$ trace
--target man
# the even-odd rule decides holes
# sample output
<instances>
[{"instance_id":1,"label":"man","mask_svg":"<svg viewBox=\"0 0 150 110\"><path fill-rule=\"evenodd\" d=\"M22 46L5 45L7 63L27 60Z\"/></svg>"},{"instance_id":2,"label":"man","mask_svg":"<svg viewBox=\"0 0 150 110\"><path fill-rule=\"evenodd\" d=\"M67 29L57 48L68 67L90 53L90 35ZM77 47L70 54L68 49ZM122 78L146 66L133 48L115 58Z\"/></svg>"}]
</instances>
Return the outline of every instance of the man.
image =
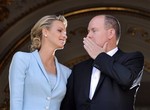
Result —
<instances>
[{"instance_id":1,"label":"man","mask_svg":"<svg viewBox=\"0 0 150 110\"><path fill-rule=\"evenodd\" d=\"M93 18L89 23L88 28L88 33L87 37L83 41L85 49L91 58L91 59L82 62L74 66L72 72L71 76L69 78L67 88L67 92L61 106L61 110L134 110L134 105L137 91L139 87L142 76L143 71L144 59L143 55L139 52L126 53L120 50L117 45L119 41L120 37L120 24L118 20L114 17L110 15L98 15Z\"/></svg>"}]
</instances>

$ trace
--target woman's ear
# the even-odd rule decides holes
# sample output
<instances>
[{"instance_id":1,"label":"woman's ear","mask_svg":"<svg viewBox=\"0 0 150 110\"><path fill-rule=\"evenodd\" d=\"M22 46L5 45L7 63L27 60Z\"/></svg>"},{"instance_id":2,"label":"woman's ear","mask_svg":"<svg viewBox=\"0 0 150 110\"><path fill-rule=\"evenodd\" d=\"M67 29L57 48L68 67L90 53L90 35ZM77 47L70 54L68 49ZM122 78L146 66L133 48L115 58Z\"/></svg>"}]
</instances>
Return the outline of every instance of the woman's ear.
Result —
<instances>
[{"instance_id":1,"label":"woman's ear","mask_svg":"<svg viewBox=\"0 0 150 110\"><path fill-rule=\"evenodd\" d=\"M42 35L47 38L47 30L48 29L44 28L42 30Z\"/></svg>"}]
</instances>

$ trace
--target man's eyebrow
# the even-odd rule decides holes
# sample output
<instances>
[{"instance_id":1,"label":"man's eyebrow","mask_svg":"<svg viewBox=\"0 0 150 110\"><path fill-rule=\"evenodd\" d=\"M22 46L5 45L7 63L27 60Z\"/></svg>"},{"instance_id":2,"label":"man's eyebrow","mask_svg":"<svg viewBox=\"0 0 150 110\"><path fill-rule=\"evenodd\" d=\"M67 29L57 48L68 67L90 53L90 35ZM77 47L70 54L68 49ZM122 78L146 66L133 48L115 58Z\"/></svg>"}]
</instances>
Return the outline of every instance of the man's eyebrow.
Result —
<instances>
[{"instance_id":1,"label":"man's eyebrow","mask_svg":"<svg viewBox=\"0 0 150 110\"><path fill-rule=\"evenodd\" d=\"M92 27L94 28L87 29L90 30L94 30L96 28Z\"/></svg>"}]
</instances>

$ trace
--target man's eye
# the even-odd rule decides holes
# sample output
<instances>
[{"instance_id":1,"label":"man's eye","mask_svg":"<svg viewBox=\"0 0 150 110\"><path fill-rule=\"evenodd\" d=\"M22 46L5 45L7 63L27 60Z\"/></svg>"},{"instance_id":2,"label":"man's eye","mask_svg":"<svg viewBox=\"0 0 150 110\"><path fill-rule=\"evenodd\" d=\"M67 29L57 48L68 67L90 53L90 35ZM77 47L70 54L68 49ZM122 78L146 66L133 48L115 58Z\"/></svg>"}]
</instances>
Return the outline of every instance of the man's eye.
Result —
<instances>
[{"instance_id":1,"label":"man's eye","mask_svg":"<svg viewBox=\"0 0 150 110\"><path fill-rule=\"evenodd\" d=\"M60 32L62 32L62 30L57 30Z\"/></svg>"}]
</instances>

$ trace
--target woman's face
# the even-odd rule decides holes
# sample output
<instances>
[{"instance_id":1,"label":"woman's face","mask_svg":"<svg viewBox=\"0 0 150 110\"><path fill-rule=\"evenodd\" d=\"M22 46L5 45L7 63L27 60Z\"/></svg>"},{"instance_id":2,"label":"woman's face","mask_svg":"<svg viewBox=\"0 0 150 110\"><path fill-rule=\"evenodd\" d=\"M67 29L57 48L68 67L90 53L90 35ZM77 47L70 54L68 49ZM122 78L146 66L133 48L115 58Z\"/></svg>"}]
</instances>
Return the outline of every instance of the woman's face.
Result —
<instances>
[{"instance_id":1,"label":"woman's face","mask_svg":"<svg viewBox=\"0 0 150 110\"><path fill-rule=\"evenodd\" d=\"M66 29L64 24L63 23L63 22L56 20L54 21L53 21L50 27L47 32L47 40L45 41L47 41L49 46L55 49L63 49L66 42L67 37L66 33Z\"/></svg>"}]
</instances>

